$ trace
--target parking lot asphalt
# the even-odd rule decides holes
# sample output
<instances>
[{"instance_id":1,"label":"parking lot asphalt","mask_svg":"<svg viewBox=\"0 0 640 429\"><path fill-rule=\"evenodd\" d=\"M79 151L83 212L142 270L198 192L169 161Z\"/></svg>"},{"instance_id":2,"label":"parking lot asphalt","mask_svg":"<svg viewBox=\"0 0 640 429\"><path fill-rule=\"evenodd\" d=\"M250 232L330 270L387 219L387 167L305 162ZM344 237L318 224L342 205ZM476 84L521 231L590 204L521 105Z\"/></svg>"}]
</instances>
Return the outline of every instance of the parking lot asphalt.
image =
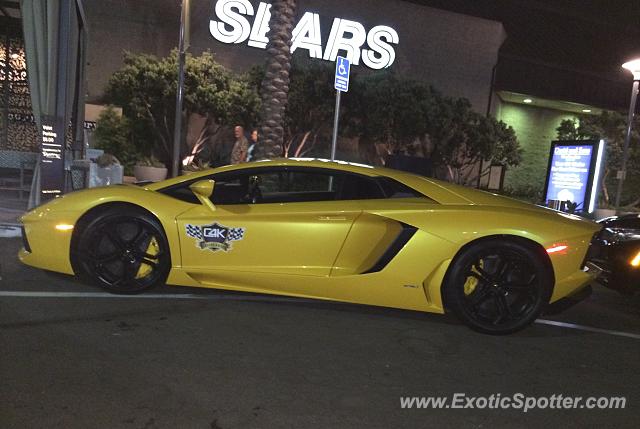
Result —
<instances>
[{"instance_id":1,"label":"parking lot asphalt","mask_svg":"<svg viewBox=\"0 0 640 429\"><path fill-rule=\"evenodd\" d=\"M9 238L0 241L0 428L307 428L542 427L636 427L640 414L640 296L629 298L595 285L592 296L568 309L554 308L540 322L517 334L501 337L478 334L446 316L371 307L184 288L163 287L137 297L115 297L68 277L22 266L15 256L21 240ZM521 394L535 396L626 397L626 409L536 409L531 411L488 409L402 409L400 397L448 397L461 392L470 397Z\"/></svg>"}]
</instances>

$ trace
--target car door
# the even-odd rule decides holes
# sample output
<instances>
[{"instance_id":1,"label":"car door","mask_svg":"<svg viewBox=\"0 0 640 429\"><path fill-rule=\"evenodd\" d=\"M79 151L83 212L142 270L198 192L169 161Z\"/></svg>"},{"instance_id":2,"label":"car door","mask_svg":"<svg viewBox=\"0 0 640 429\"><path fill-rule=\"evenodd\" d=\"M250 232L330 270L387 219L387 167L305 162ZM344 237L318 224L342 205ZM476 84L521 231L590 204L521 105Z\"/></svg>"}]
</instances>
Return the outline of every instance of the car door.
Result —
<instances>
[{"instance_id":1,"label":"car door","mask_svg":"<svg viewBox=\"0 0 640 429\"><path fill-rule=\"evenodd\" d=\"M286 167L245 169L212 177L216 183L211 199L215 206L213 211L203 205L197 205L177 218L181 247L183 269L190 273L197 273L213 280L220 271L228 271L315 276L328 276L339 252L354 221L362 210L355 202L337 200L336 187L342 179L340 174L331 170L315 169L294 169Z\"/></svg>"}]
</instances>

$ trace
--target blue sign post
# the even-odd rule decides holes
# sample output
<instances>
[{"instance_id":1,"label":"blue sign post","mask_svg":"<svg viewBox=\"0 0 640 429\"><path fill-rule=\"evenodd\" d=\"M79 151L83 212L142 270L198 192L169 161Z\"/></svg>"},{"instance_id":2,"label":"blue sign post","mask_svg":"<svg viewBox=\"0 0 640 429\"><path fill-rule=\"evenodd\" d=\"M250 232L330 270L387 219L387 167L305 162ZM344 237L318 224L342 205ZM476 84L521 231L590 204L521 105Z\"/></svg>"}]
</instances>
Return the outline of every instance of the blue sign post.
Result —
<instances>
[{"instance_id":1,"label":"blue sign post","mask_svg":"<svg viewBox=\"0 0 640 429\"><path fill-rule=\"evenodd\" d=\"M339 123L340 100L341 92L348 92L350 71L350 61L344 57L338 56L336 60L336 65L334 87L336 90L336 101L332 141L331 154L331 161L335 160L335 156L337 144L338 127Z\"/></svg>"},{"instance_id":2,"label":"blue sign post","mask_svg":"<svg viewBox=\"0 0 640 429\"><path fill-rule=\"evenodd\" d=\"M347 58L338 56L336 62L335 79L334 88L339 92L346 92L348 91L350 71L350 62Z\"/></svg>"}]
</instances>

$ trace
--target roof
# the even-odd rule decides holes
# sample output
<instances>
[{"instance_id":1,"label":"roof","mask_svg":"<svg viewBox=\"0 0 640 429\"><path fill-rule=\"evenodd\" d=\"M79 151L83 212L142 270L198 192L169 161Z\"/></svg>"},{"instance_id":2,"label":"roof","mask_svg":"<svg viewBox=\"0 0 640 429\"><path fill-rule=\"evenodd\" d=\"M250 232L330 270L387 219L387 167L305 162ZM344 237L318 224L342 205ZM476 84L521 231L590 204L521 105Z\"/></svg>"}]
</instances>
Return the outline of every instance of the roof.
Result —
<instances>
[{"instance_id":1,"label":"roof","mask_svg":"<svg viewBox=\"0 0 640 429\"><path fill-rule=\"evenodd\" d=\"M455 185L397 170L338 160L334 161L324 159L302 158L279 158L281 159L264 160L209 169L151 184L145 186L145 188L154 191L184 182L206 177L212 174L253 168L286 167L322 168L354 173L372 177L379 176L390 177L415 189L424 193L438 202L444 204L468 204L472 201L455 190L459 187Z\"/></svg>"}]
</instances>

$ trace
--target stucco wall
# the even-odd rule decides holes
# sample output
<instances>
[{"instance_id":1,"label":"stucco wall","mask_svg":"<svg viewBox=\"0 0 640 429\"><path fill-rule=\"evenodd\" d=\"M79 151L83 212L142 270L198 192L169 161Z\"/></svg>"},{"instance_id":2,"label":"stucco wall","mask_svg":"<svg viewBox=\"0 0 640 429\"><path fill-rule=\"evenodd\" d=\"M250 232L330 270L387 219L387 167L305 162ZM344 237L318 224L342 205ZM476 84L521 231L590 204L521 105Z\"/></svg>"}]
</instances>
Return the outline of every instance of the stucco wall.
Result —
<instances>
[{"instance_id":1,"label":"stucco wall","mask_svg":"<svg viewBox=\"0 0 640 429\"><path fill-rule=\"evenodd\" d=\"M556 129L564 119L570 119L576 117L570 113L544 108L519 104L502 102L499 106L497 114L498 118L514 128L523 151L522 163L518 166L510 168L505 174L505 187L520 191L531 187L542 192L544 187L546 170L548 162L550 146L552 141L556 140Z\"/></svg>"},{"instance_id":2,"label":"stucco wall","mask_svg":"<svg viewBox=\"0 0 640 429\"><path fill-rule=\"evenodd\" d=\"M87 102L99 102L105 86L111 74L122 66L123 51L127 51L165 56L177 43L178 36L180 5L179 1L117 0L84 0L85 11L89 27L89 42L87 74Z\"/></svg>"}]
</instances>

